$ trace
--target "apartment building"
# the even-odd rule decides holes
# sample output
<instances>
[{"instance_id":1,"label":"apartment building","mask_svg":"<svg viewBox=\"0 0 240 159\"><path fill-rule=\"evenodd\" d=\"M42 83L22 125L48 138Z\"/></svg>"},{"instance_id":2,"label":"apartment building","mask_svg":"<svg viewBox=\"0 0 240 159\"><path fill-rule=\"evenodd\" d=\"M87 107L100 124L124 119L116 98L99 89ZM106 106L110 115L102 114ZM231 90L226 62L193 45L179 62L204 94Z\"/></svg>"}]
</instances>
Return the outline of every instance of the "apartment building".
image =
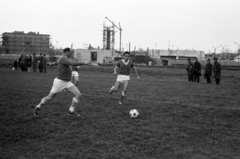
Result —
<instances>
[{"instance_id":1,"label":"apartment building","mask_svg":"<svg viewBox=\"0 0 240 159\"><path fill-rule=\"evenodd\" d=\"M39 34L39 32L35 33L36 32L31 32L25 33L22 31L15 31L11 33L7 32L6 32L2 34L2 52L6 54L18 54L22 53L31 54L33 53L38 54L40 53L47 54L49 53L50 41L50 35L44 34Z\"/></svg>"}]
</instances>

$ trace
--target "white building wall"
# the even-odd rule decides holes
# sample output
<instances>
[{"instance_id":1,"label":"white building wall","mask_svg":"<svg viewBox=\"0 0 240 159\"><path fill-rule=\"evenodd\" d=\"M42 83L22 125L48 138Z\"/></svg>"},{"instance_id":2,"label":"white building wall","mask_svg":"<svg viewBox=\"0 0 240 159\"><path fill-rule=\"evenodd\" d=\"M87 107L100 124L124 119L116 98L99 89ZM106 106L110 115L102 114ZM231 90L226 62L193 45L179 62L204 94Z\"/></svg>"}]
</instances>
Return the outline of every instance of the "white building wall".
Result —
<instances>
[{"instance_id":1,"label":"white building wall","mask_svg":"<svg viewBox=\"0 0 240 159\"><path fill-rule=\"evenodd\" d=\"M204 51L200 51L184 50L149 50L149 55L154 58L158 58L162 56L181 56L192 57L196 57L201 60L205 59L205 55Z\"/></svg>"},{"instance_id":2,"label":"white building wall","mask_svg":"<svg viewBox=\"0 0 240 159\"><path fill-rule=\"evenodd\" d=\"M103 63L103 61L107 62L111 60L114 60L114 57L117 57L118 54L111 50L93 50L79 49L75 49L74 52L75 52L74 57L76 58L80 61L92 61L91 56L92 53L96 52L97 54L97 61L94 61L98 63Z\"/></svg>"}]
</instances>

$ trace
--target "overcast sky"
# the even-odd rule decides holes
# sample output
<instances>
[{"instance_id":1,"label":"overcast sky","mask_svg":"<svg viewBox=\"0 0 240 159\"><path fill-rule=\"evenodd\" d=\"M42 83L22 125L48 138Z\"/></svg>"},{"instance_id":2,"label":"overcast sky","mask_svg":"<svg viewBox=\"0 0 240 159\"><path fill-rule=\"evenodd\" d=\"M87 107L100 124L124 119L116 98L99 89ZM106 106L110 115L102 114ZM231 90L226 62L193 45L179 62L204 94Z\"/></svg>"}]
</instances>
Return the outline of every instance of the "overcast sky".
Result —
<instances>
[{"instance_id":1,"label":"overcast sky","mask_svg":"<svg viewBox=\"0 0 240 159\"><path fill-rule=\"evenodd\" d=\"M112 24L104 17L107 17L118 25L120 21L122 32L122 47L126 48L128 43L131 42L131 49L142 47L144 50L148 47L151 49L168 49L169 46L172 49L192 49L204 51L207 53L216 47L218 52L222 49L221 45L233 52L237 51L238 46L235 42L240 43L240 0L0 0L1 4L0 15L0 33L18 31L23 31L26 33L30 31L37 32L41 34L50 34L52 38L52 44L59 47L70 47L73 42L73 49L84 47L82 45L91 43L92 47L103 46L103 23L110 26ZM116 28L115 40L115 48L119 49L119 32Z\"/></svg>"}]
</instances>

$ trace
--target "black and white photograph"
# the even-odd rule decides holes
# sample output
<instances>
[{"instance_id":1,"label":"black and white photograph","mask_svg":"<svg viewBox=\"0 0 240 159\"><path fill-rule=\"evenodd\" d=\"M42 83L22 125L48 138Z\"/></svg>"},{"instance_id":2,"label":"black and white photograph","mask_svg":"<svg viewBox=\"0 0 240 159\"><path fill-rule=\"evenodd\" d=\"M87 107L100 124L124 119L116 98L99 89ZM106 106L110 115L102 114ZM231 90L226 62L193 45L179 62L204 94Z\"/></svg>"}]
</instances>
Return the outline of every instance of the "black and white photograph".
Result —
<instances>
[{"instance_id":1,"label":"black and white photograph","mask_svg":"<svg viewBox=\"0 0 240 159\"><path fill-rule=\"evenodd\" d=\"M0 0L0 133L0 159L7 159L240 159L240 21L240 0L60 0Z\"/></svg>"}]
</instances>

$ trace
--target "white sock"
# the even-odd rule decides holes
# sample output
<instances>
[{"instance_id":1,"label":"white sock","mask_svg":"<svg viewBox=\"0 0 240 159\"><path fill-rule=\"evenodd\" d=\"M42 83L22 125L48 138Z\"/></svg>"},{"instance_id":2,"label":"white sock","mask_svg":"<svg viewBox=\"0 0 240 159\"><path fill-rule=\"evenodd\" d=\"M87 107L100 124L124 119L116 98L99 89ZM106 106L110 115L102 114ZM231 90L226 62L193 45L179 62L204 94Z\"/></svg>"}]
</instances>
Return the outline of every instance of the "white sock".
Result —
<instances>
[{"instance_id":1,"label":"white sock","mask_svg":"<svg viewBox=\"0 0 240 159\"><path fill-rule=\"evenodd\" d=\"M72 112L74 111L75 107L71 106L70 105L69 111Z\"/></svg>"},{"instance_id":2,"label":"white sock","mask_svg":"<svg viewBox=\"0 0 240 159\"><path fill-rule=\"evenodd\" d=\"M42 107L40 106L46 103L46 101L43 97L41 101L37 106L38 108Z\"/></svg>"}]
</instances>

